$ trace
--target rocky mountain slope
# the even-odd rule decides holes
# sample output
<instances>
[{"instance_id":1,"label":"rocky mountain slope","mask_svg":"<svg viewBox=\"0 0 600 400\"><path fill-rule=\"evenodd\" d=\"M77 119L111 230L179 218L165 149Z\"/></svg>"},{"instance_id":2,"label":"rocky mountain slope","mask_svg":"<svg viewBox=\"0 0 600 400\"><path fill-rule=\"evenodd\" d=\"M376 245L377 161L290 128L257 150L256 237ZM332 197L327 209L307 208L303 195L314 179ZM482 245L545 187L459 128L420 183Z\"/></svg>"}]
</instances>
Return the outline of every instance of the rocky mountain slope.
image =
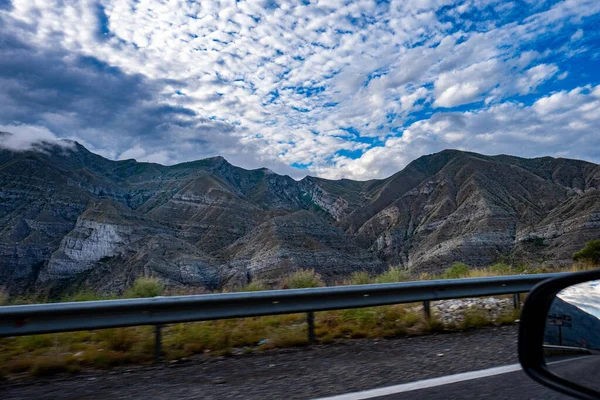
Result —
<instances>
[{"instance_id":1,"label":"rocky mountain slope","mask_svg":"<svg viewBox=\"0 0 600 400\"><path fill-rule=\"evenodd\" d=\"M357 269L377 273L393 265L416 272L442 270L457 260L476 267L507 258L530 262L565 262L587 241L600 237L600 166L584 161L551 158L525 159L508 156L488 156L452 150L421 157L388 179L361 182L307 177L299 181L263 169L247 170L230 165L222 156L170 166L132 161L111 161L92 153L77 143L43 144L34 150L18 152L0 149L0 284L15 293L47 286L64 287L75 284L108 291L120 291L141 274L158 275L170 285L190 285L209 289L246 283L254 278L273 282L296 268L313 268L331 283Z\"/></svg>"}]
</instances>

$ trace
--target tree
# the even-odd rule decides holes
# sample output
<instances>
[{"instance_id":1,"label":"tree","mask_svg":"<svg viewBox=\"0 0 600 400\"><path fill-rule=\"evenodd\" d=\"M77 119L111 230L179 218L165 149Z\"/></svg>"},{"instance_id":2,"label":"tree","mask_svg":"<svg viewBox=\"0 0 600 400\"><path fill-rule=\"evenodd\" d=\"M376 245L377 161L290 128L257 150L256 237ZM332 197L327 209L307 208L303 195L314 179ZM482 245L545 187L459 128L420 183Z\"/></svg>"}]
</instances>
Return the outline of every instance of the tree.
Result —
<instances>
[{"instance_id":1,"label":"tree","mask_svg":"<svg viewBox=\"0 0 600 400\"><path fill-rule=\"evenodd\" d=\"M595 264L600 264L600 240L592 240L594 241L589 241L583 249L573 254L573 259L576 261L589 261Z\"/></svg>"}]
</instances>

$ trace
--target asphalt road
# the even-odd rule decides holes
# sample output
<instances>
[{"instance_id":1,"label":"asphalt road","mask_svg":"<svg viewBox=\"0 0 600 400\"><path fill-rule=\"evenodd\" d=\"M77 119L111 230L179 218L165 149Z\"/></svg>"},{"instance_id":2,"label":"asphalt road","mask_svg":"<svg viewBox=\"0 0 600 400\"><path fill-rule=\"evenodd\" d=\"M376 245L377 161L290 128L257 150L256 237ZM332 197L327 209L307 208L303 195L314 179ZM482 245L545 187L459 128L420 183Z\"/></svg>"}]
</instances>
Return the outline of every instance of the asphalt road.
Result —
<instances>
[{"instance_id":1,"label":"asphalt road","mask_svg":"<svg viewBox=\"0 0 600 400\"><path fill-rule=\"evenodd\" d=\"M29 399L65 400L86 399L245 399L314 399L393 386L435 381L439 385L422 389L378 396L346 398L417 399L562 399L566 397L543 387L531 380L518 370L516 348L517 337L516 327L509 326L464 332L387 340L350 340L341 343L227 357L212 357L200 356L186 361L153 366L115 368L109 371L88 371L72 376L59 376L42 379L23 378L0 383L0 398L4 400ZM501 374L449 383L447 377L504 367L513 366Z\"/></svg>"},{"instance_id":2,"label":"asphalt road","mask_svg":"<svg viewBox=\"0 0 600 400\"><path fill-rule=\"evenodd\" d=\"M432 400L443 399L513 399L546 400L573 399L569 396L563 395L553 390L544 387L532 380L523 371L518 371L505 374L434 387L426 389L407 392L375 398L378 400L393 400L426 399Z\"/></svg>"},{"instance_id":3,"label":"asphalt road","mask_svg":"<svg viewBox=\"0 0 600 400\"><path fill-rule=\"evenodd\" d=\"M319 400L362 400L366 399L379 400L394 400L427 399L437 400L448 399L543 399L555 400L571 398L536 383L523 372L518 364L449 376L360 392L350 393L322 399ZM491 376L477 377L478 374ZM380 395L385 392L392 393L387 395ZM507 371L497 371L503 369Z\"/></svg>"},{"instance_id":4,"label":"asphalt road","mask_svg":"<svg viewBox=\"0 0 600 400\"><path fill-rule=\"evenodd\" d=\"M550 372L567 380L574 382L578 384L600 392L600 355L591 355L587 356L579 356L565 362L558 362L550 364L549 367Z\"/></svg>"},{"instance_id":5,"label":"asphalt road","mask_svg":"<svg viewBox=\"0 0 600 400\"><path fill-rule=\"evenodd\" d=\"M341 395L325 398L320 400L357 400L372 399L376 400L443 399L568 399L572 398L536 383L523 372L519 364L510 365L414 382ZM600 355L588 355L557 359L548 362L550 371L558 376L595 390L600 391Z\"/></svg>"}]
</instances>

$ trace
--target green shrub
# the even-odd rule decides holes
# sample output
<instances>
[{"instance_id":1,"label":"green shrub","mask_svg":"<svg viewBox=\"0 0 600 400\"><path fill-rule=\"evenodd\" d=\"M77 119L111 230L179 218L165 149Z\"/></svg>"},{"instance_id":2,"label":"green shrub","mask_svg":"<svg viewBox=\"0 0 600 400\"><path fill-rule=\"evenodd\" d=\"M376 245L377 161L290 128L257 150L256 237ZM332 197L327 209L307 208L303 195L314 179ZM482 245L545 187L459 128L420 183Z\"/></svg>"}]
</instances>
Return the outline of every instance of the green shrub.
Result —
<instances>
[{"instance_id":1,"label":"green shrub","mask_svg":"<svg viewBox=\"0 0 600 400\"><path fill-rule=\"evenodd\" d=\"M134 298L140 298L160 296L163 292L164 286L158 278L152 277L138 277L134 282L131 288L125 292L125 297Z\"/></svg>"},{"instance_id":2,"label":"green shrub","mask_svg":"<svg viewBox=\"0 0 600 400\"><path fill-rule=\"evenodd\" d=\"M305 327L301 326L283 326L270 332L264 343L259 346L263 350L290 347L309 345Z\"/></svg>"},{"instance_id":3,"label":"green shrub","mask_svg":"<svg viewBox=\"0 0 600 400\"><path fill-rule=\"evenodd\" d=\"M63 301L72 302L89 301L100 300L107 299L103 296L101 296L89 290L83 290L81 291L80 291L64 297Z\"/></svg>"},{"instance_id":4,"label":"green shrub","mask_svg":"<svg viewBox=\"0 0 600 400\"><path fill-rule=\"evenodd\" d=\"M53 346L55 342L56 335L48 334L41 334L39 335L23 336L19 337L16 341L18 343L20 351L34 351L40 349L48 348Z\"/></svg>"},{"instance_id":5,"label":"green shrub","mask_svg":"<svg viewBox=\"0 0 600 400\"><path fill-rule=\"evenodd\" d=\"M408 280L407 272L399 267L391 267L390 269L374 278L374 283L389 283L400 282Z\"/></svg>"},{"instance_id":6,"label":"green shrub","mask_svg":"<svg viewBox=\"0 0 600 400\"><path fill-rule=\"evenodd\" d=\"M346 285L357 285L368 284L372 283L373 280L369 274L365 271L354 271L348 279L344 281L345 286Z\"/></svg>"},{"instance_id":7,"label":"green shrub","mask_svg":"<svg viewBox=\"0 0 600 400\"><path fill-rule=\"evenodd\" d=\"M268 290L268 288L263 282L257 281L253 281L241 288L240 292L248 292L261 291Z\"/></svg>"},{"instance_id":8,"label":"green shrub","mask_svg":"<svg viewBox=\"0 0 600 400\"><path fill-rule=\"evenodd\" d=\"M520 319L521 310L519 309L514 309L512 310L508 310L503 313L496 318L496 323L503 325L515 324L515 320L516 321Z\"/></svg>"},{"instance_id":9,"label":"green shrub","mask_svg":"<svg viewBox=\"0 0 600 400\"><path fill-rule=\"evenodd\" d=\"M491 324L491 320L488 313L484 310L478 309L471 309L466 311L463 315L464 319L460 324L459 322L459 328L462 329L480 328Z\"/></svg>"},{"instance_id":10,"label":"green shrub","mask_svg":"<svg viewBox=\"0 0 600 400\"><path fill-rule=\"evenodd\" d=\"M586 246L581 250L573 254L573 259L576 261L588 261L594 264L600 264L600 240L594 240L586 243Z\"/></svg>"},{"instance_id":11,"label":"green shrub","mask_svg":"<svg viewBox=\"0 0 600 400\"><path fill-rule=\"evenodd\" d=\"M467 277L469 274L470 267L464 263L459 262L452 264L452 266L445 270L442 276L443 279L455 279Z\"/></svg>"},{"instance_id":12,"label":"green shrub","mask_svg":"<svg viewBox=\"0 0 600 400\"><path fill-rule=\"evenodd\" d=\"M304 269L296 271L282 282L282 289L310 288L319 287L325 286L325 285L320 276L314 269Z\"/></svg>"},{"instance_id":13,"label":"green shrub","mask_svg":"<svg viewBox=\"0 0 600 400\"><path fill-rule=\"evenodd\" d=\"M110 350L119 351L123 352L128 351L132 348L138 339L138 335L136 335L136 328L117 328L113 329L109 329L100 331L99 334L100 339L104 341L107 345Z\"/></svg>"},{"instance_id":14,"label":"green shrub","mask_svg":"<svg viewBox=\"0 0 600 400\"><path fill-rule=\"evenodd\" d=\"M494 275L508 275L514 273L513 269L510 265L500 262L502 263L497 263L490 266L489 268L489 272L490 272Z\"/></svg>"},{"instance_id":15,"label":"green shrub","mask_svg":"<svg viewBox=\"0 0 600 400\"><path fill-rule=\"evenodd\" d=\"M79 367L75 365L71 365L68 360L63 357L57 356L50 356L46 357L42 357L36 360L29 371L32 376L39 377L45 377L65 372L74 373L79 371Z\"/></svg>"}]
</instances>

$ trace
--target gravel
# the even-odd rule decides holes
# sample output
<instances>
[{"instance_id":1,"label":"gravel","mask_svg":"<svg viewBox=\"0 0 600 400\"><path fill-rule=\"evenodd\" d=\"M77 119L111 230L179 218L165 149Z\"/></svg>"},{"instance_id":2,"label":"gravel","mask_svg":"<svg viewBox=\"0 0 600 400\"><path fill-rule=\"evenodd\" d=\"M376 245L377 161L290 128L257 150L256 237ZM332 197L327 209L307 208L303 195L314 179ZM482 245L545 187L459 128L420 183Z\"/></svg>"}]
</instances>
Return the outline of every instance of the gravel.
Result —
<instances>
[{"instance_id":1,"label":"gravel","mask_svg":"<svg viewBox=\"0 0 600 400\"><path fill-rule=\"evenodd\" d=\"M513 310L513 300L505 298L500 299L492 297L485 297L483 298L470 298L445 300L434 302L431 307L433 312L444 324L455 323L461 323L464 319L464 313L473 310L483 310L491 320L497 320L498 317Z\"/></svg>"},{"instance_id":2,"label":"gravel","mask_svg":"<svg viewBox=\"0 0 600 400\"><path fill-rule=\"evenodd\" d=\"M393 339L372 339L350 340L339 343L218 358L203 356L156 366L114 369L110 371L80 373L76 375L43 379L28 378L22 381L0 383L0 398L5 399L170 399L304 399L369 389L514 363L517 363L517 326L505 326L480 329L472 331Z\"/></svg>"}]
</instances>

